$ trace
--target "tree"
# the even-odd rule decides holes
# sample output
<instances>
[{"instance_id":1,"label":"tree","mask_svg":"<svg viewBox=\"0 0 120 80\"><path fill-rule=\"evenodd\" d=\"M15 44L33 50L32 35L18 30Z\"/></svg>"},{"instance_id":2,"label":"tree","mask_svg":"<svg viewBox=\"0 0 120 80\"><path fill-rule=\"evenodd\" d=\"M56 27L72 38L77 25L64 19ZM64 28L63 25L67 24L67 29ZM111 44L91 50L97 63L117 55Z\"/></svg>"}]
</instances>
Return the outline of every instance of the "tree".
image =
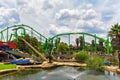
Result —
<instances>
[{"instance_id":1,"label":"tree","mask_svg":"<svg viewBox=\"0 0 120 80\"><path fill-rule=\"evenodd\" d=\"M79 38L76 38L75 42L76 41L77 48L79 45Z\"/></svg>"},{"instance_id":2,"label":"tree","mask_svg":"<svg viewBox=\"0 0 120 80\"><path fill-rule=\"evenodd\" d=\"M111 31L108 31L108 36L112 37L110 38L116 37L114 38L120 37L120 26L117 22L117 24L111 26L113 27L109 30Z\"/></svg>"},{"instance_id":3,"label":"tree","mask_svg":"<svg viewBox=\"0 0 120 80\"><path fill-rule=\"evenodd\" d=\"M68 45L66 43L62 42L58 44L58 51L62 53L62 54L67 53L68 47Z\"/></svg>"},{"instance_id":4,"label":"tree","mask_svg":"<svg viewBox=\"0 0 120 80\"><path fill-rule=\"evenodd\" d=\"M103 52L105 51L105 46L104 48L103 41L101 40L99 40L98 49L98 51Z\"/></svg>"},{"instance_id":5,"label":"tree","mask_svg":"<svg viewBox=\"0 0 120 80\"><path fill-rule=\"evenodd\" d=\"M28 47L21 39L22 38L23 38L35 48L40 52L43 52L43 44L42 46L41 42L38 41L36 37L30 36L28 34L24 36L19 36L18 42L16 39L12 40L16 43L17 48L24 52L28 52L27 53L36 55L38 54L34 54L36 53Z\"/></svg>"},{"instance_id":6,"label":"tree","mask_svg":"<svg viewBox=\"0 0 120 80\"><path fill-rule=\"evenodd\" d=\"M89 46L88 48L87 46L88 51L93 52L94 50L95 44L94 40L92 40L90 45Z\"/></svg>"},{"instance_id":7,"label":"tree","mask_svg":"<svg viewBox=\"0 0 120 80\"><path fill-rule=\"evenodd\" d=\"M89 42L85 42L86 51L91 51L91 44Z\"/></svg>"},{"instance_id":8,"label":"tree","mask_svg":"<svg viewBox=\"0 0 120 80\"><path fill-rule=\"evenodd\" d=\"M60 38L60 37L55 40L55 44L56 50L58 48L58 44L59 44L61 39Z\"/></svg>"},{"instance_id":9,"label":"tree","mask_svg":"<svg viewBox=\"0 0 120 80\"><path fill-rule=\"evenodd\" d=\"M93 39L91 42L91 51L94 51L95 43L95 41Z\"/></svg>"},{"instance_id":10,"label":"tree","mask_svg":"<svg viewBox=\"0 0 120 80\"><path fill-rule=\"evenodd\" d=\"M110 30L109 32L108 30L108 36L110 36L112 40L111 41L112 48L114 51L118 50L119 52L120 48L120 25L118 23L113 25L112 26ZM118 52L119 66L120 69L120 53Z\"/></svg>"},{"instance_id":11,"label":"tree","mask_svg":"<svg viewBox=\"0 0 120 80\"><path fill-rule=\"evenodd\" d=\"M79 39L80 46L80 50L84 49L83 48L83 43L84 45L83 39L84 41L83 36L80 36Z\"/></svg>"}]
</instances>

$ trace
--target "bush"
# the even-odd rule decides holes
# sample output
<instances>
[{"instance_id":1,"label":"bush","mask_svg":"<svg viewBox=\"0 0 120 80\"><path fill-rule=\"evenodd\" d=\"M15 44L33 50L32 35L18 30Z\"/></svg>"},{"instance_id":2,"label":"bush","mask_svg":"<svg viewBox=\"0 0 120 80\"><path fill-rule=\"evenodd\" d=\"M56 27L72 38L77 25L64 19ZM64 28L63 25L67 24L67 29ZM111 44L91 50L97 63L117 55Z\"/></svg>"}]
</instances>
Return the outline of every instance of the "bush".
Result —
<instances>
[{"instance_id":1,"label":"bush","mask_svg":"<svg viewBox=\"0 0 120 80\"><path fill-rule=\"evenodd\" d=\"M117 57L113 57L109 59L110 63L113 65L118 65L119 63L118 58Z\"/></svg>"},{"instance_id":2,"label":"bush","mask_svg":"<svg viewBox=\"0 0 120 80\"><path fill-rule=\"evenodd\" d=\"M86 62L87 66L92 69L98 70L102 70L104 65L104 61L101 57L97 56L92 56L94 57L90 57Z\"/></svg>"},{"instance_id":3,"label":"bush","mask_svg":"<svg viewBox=\"0 0 120 80\"><path fill-rule=\"evenodd\" d=\"M12 41L16 43L16 47L22 51L24 52L28 52L27 53L36 55L38 54L34 54L36 53L32 50L30 50L32 49L28 47L21 39L22 37L24 39L29 43L36 49L40 52L42 53L44 50L43 51L43 46L41 42L38 41L36 37L31 36L28 34L24 35L26 36L19 36L18 40L16 39L15 39Z\"/></svg>"},{"instance_id":4,"label":"bush","mask_svg":"<svg viewBox=\"0 0 120 80\"><path fill-rule=\"evenodd\" d=\"M75 54L75 59L80 62L84 63L89 57L88 53L86 52L79 52Z\"/></svg>"},{"instance_id":5,"label":"bush","mask_svg":"<svg viewBox=\"0 0 120 80\"><path fill-rule=\"evenodd\" d=\"M61 52L62 54L67 53L68 47L68 45L66 43L62 42L58 44L58 52Z\"/></svg>"}]
</instances>

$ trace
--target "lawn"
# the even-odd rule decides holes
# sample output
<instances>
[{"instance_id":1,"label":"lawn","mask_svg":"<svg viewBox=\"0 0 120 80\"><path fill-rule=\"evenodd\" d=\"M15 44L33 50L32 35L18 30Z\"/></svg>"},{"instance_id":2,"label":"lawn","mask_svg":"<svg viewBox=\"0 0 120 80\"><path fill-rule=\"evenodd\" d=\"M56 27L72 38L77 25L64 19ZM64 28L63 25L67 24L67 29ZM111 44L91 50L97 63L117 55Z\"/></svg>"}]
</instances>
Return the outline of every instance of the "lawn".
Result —
<instances>
[{"instance_id":1,"label":"lawn","mask_svg":"<svg viewBox=\"0 0 120 80\"><path fill-rule=\"evenodd\" d=\"M14 64L0 64L0 70L11 69L15 69L16 67L16 65Z\"/></svg>"}]
</instances>

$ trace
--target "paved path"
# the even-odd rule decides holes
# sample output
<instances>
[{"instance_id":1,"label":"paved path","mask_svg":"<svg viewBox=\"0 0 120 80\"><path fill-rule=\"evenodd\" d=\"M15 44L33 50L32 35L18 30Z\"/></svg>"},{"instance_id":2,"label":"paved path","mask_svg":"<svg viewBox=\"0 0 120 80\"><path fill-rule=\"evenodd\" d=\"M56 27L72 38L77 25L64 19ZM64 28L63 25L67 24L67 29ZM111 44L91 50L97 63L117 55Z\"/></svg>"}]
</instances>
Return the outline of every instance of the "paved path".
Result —
<instances>
[{"instance_id":1,"label":"paved path","mask_svg":"<svg viewBox=\"0 0 120 80\"><path fill-rule=\"evenodd\" d=\"M49 63L46 61L41 64L39 65L30 65L20 66L22 65L17 66L17 69L22 69L35 68L50 68L60 66L68 66L79 67L83 67L88 66L86 64L82 64L75 62L57 62Z\"/></svg>"}]
</instances>

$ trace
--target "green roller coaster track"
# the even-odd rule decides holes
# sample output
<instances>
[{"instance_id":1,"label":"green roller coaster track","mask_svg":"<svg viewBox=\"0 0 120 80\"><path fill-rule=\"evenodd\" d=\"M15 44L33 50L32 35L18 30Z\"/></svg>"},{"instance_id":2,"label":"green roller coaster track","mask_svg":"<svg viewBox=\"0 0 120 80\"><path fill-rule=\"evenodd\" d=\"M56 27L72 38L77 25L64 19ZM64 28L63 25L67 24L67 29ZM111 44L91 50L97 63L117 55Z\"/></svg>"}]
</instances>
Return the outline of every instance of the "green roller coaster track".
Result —
<instances>
[{"instance_id":1,"label":"green roller coaster track","mask_svg":"<svg viewBox=\"0 0 120 80\"><path fill-rule=\"evenodd\" d=\"M18 39L20 35L21 36L24 36L30 32L32 37L33 36L35 35L33 34L37 35L37 38L39 38L41 42L46 43L47 40L47 44L46 48L52 39L53 42L54 40L59 38L61 36L67 35L68 37L68 43L70 46L70 40L71 42L70 36L73 35L79 34L82 35L83 39L83 44L82 42L83 46L83 50L85 51L86 50L85 45L85 35L87 35L94 38L95 45L94 48L94 52L97 52L97 47L96 42L97 44L96 40L98 39L101 40L106 43L106 48L107 50L106 51L108 55L110 52L110 43L109 38L106 39L96 36L96 34L92 35L94 34L91 34L83 32L68 33L66 33L58 34L50 38L49 39L44 36L35 30L31 27L27 25L22 24L18 25L15 25L8 27L5 29L1 31L0 32L0 41L10 41L14 38ZM18 31L21 30L21 32Z\"/></svg>"},{"instance_id":2,"label":"green roller coaster track","mask_svg":"<svg viewBox=\"0 0 120 80\"><path fill-rule=\"evenodd\" d=\"M94 38L95 45L94 46L94 52L97 52L97 44L96 39L98 39L106 43L106 47L107 51L106 49L107 54L110 54L110 43L109 38L106 39L96 36L96 34L92 35L94 34L91 34L83 32L73 32L69 33L66 33L58 34L54 36L51 38L49 39L52 41L56 40L57 37L57 39L61 36L67 35L68 37L68 45L70 45L70 39L71 41L70 37L71 35L80 34L82 35L83 39L82 43L83 41L82 45L83 43L83 49L81 50L85 51L86 50L85 45L85 35L86 35L90 36Z\"/></svg>"},{"instance_id":3,"label":"green roller coaster track","mask_svg":"<svg viewBox=\"0 0 120 80\"><path fill-rule=\"evenodd\" d=\"M31 27L27 25L22 24L18 25L15 25L8 27L5 29L1 31L0 32L0 36L1 36L0 40L3 41L11 41L13 36L14 38L18 39L19 36L23 36L27 34L27 30L29 32L31 32L31 36L35 35L34 34L38 35L36 36L40 38L40 40L47 40L47 38L35 30ZM22 30L21 34L17 32L19 31L18 30L22 29L20 30ZM8 32L10 31L10 33ZM10 30L10 29L11 29L12 30ZM4 34L3 35L3 33L4 33ZM5 34L6 34L6 35L5 36Z\"/></svg>"},{"instance_id":4,"label":"green roller coaster track","mask_svg":"<svg viewBox=\"0 0 120 80\"><path fill-rule=\"evenodd\" d=\"M27 25L21 24L19 25L14 25L6 28L1 31L0 32L0 41L6 42L11 41L14 39L17 39L17 41L20 36L25 36L27 34L31 34L31 36L33 36L37 38L42 44L44 46L48 46L44 44L46 43L44 43L47 39L47 38L31 27ZM44 52L48 49L42 51L44 51Z\"/></svg>"}]
</instances>

